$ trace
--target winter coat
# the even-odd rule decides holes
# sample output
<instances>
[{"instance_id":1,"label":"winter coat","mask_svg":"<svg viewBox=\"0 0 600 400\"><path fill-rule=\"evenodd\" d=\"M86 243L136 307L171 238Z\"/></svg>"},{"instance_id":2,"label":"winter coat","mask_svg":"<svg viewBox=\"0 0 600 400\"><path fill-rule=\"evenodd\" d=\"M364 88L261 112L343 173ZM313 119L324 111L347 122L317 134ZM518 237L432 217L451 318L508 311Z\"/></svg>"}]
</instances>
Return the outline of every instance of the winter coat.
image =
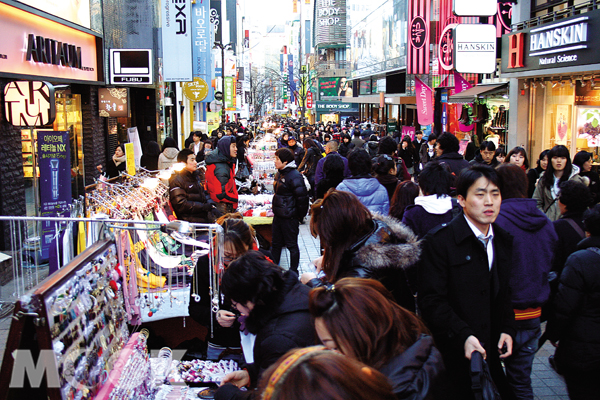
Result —
<instances>
[{"instance_id":1,"label":"winter coat","mask_svg":"<svg viewBox=\"0 0 600 400\"><path fill-rule=\"evenodd\" d=\"M555 221L560 218L560 211L557 199L553 198L551 189L538 183L532 197L537 201L537 207L546 214L551 221ZM576 165L572 165L572 171L569 180L572 180L583 183L587 185L587 180L579 175L579 169ZM545 172L540 175L540 180L545 173Z\"/></svg>"},{"instance_id":2,"label":"winter coat","mask_svg":"<svg viewBox=\"0 0 600 400\"><path fill-rule=\"evenodd\" d=\"M296 165L300 165L304 157L305 152L303 148L296 143L294 146L288 146L288 147L292 152L294 154L294 158L296 163Z\"/></svg>"},{"instance_id":3,"label":"winter coat","mask_svg":"<svg viewBox=\"0 0 600 400\"><path fill-rule=\"evenodd\" d=\"M368 153L371 158L376 157L378 153L379 142L377 141L369 141L364 145L365 151L366 149Z\"/></svg>"},{"instance_id":4,"label":"winter coat","mask_svg":"<svg viewBox=\"0 0 600 400\"><path fill-rule=\"evenodd\" d=\"M461 208L457 201L449 198L449 196L439 198L434 194L429 196L422 196L415 199L416 204L407 206L403 215L402 222L406 225L421 239L432 229L444 223L448 223L457 215L461 212ZM422 206L419 202L423 202Z\"/></svg>"},{"instance_id":5,"label":"winter coat","mask_svg":"<svg viewBox=\"0 0 600 400\"><path fill-rule=\"evenodd\" d=\"M308 209L309 202L308 193L302 175L297 171L295 162L291 162L281 170L277 171L273 185L274 189L274 194L272 202L273 215L278 218L289 219L295 218L300 221L305 217Z\"/></svg>"},{"instance_id":6,"label":"winter coat","mask_svg":"<svg viewBox=\"0 0 600 400\"><path fill-rule=\"evenodd\" d=\"M422 165L425 166L427 162L428 162L436 157L435 149L433 152L433 156L429 158L428 146L428 142L425 141L421 147L419 153L419 160Z\"/></svg>"},{"instance_id":7,"label":"winter coat","mask_svg":"<svg viewBox=\"0 0 600 400\"><path fill-rule=\"evenodd\" d=\"M452 152L448 153L445 153L436 158L440 163L446 163L449 167L454 176L458 176L462 170L470 166L469 162L464 159L463 156L456 152Z\"/></svg>"},{"instance_id":8,"label":"winter coat","mask_svg":"<svg viewBox=\"0 0 600 400\"><path fill-rule=\"evenodd\" d=\"M186 169L183 169L171 178L169 182L170 192L170 201L174 211L179 219L195 223L205 223L209 222L209 218L208 213L214 208L213 204L207 203L207 198L204 190L200 182L198 173L193 173Z\"/></svg>"},{"instance_id":9,"label":"winter coat","mask_svg":"<svg viewBox=\"0 0 600 400\"><path fill-rule=\"evenodd\" d=\"M387 192L390 203L391 205L391 201L394 193L399 181L397 177L393 175L387 174L383 175L381 175L376 177L376 178L381 185L383 185Z\"/></svg>"},{"instance_id":10,"label":"winter coat","mask_svg":"<svg viewBox=\"0 0 600 400\"><path fill-rule=\"evenodd\" d=\"M372 212L378 212L384 215L388 215L390 204L387 191L375 178L363 176L358 176L345 179L338 185L336 189L342 191L346 191L355 194L363 205L364 205Z\"/></svg>"},{"instance_id":11,"label":"winter coat","mask_svg":"<svg viewBox=\"0 0 600 400\"><path fill-rule=\"evenodd\" d=\"M298 167L298 170L308 177L313 176L316 174L317 165L322 156L318 148L314 147L310 147L312 148L307 149L301 162Z\"/></svg>"},{"instance_id":12,"label":"winter coat","mask_svg":"<svg viewBox=\"0 0 600 400\"><path fill-rule=\"evenodd\" d=\"M407 168L410 168L414 166L415 162L414 155L414 151L410 148L408 148L404 149L400 147L398 151L398 156L401 157L405 164Z\"/></svg>"},{"instance_id":13,"label":"winter coat","mask_svg":"<svg viewBox=\"0 0 600 400\"><path fill-rule=\"evenodd\" d=\"M286 271L284 275L285 283L280 297L272 304L255 307L245 322L248 331L256 335L253 352L254 363L246 365L252 385L257 385L263 372L289 350L296 348L314 345L314 328L308 306L308 295L311 288L298 282L298 275L291 271ZM255 391L251 390L243 392L233 385L227 384L218 389L215 400L244 399L254 398Z\"/></svg>"},{"instance_id":14,"label":"winter coat","mask_svg":"<svg viewBox=\"0 0 600 400\"><path fill-rule=\"evenodd\" d=\"M351 141L348 143L342 142L339 146L338 151L341 156L346 157L349 153L351 151L355 148L355 144Z\"/></svg>"},{"instance_id":15,"label":"winter coat","mask_svg":"<svg viewBox=\"0 0 600 400\"><path fill-rule=\"evenodd\" d=\"M594 201L593 204L596 204L600 202L600 177L597 172L591 171L585 172L580 172L580 176L588 178L590 182L589 184L589 188L591 192L594 197Z\"/></svg>"},{"instance_id":16,"label":"winter coat","mask_svg":"<svg viewBox=\"0 0 600 400\"><path fill-rule=\"evenodd\" d=\"M470 165L477 165L477 164L489 166L493 168L496 168L499 164L495 157L493 158L491 163L489 164L485 163L483 159L479 153L472 159L469 162Z\"/></svg>"},{"instance_id":17,"label":"winter coat","mask_svg":"<svg viewBox=\"0 0 600 400\"><path fill-rule=\"evenodd\" d=\"M548 275L551 265L553 251L558 238L551 221L537 208L535 199L513 198L502 201L500 212L495 222L499 226L512 234L514 238L510 280L511 298L515 309L521 310L540 307L549 299L550 290L548 279Z\"/></svg>"},{"instance_id":18,"label":"winter coat","mask_svg":"<svg viewBox=\"0 0 600 400\"><path fill-rule=\"evenodd\" d=\"M322 158L318 161L316 170L315 175L315 184L318 184L319 181L324 178L323 165L327 157L328 156L332 154L336 154L340 155L336 152L331 152L327 154L327 156ZM348 178L351 174L350 171L348 167L348 162L347 158L340 156L341 157L345 167L344 168L344 177Z\"/></svg>"},{"instance_id":19,"label":"winter coat","mask_svg":"<svg viewBox=\"0 0 600 400\"><path fill-rule=\"evenodd\" d=\"M167 147L169 148L164 149L159 156L158 161L158 169L161 170L168 169L169 167L177 162L177 156L179 152L178 148L171 147Z\"/></svg>"},{"instance_id":20,"label":"winter coat","mask_svg":"<svg viewBox=\"0 0 600 400\"><path fill-rule=\"evenodd\" d=\"M537 182L541 175L544 171L541 167L537 167L535 168L529 169L529 171L527 171L528 185L528 197L530 198L532 197L536 187Z\"/></svg>"},{"instance_id":21,"label":"winter coat","mask_svg":"<svg viewBox=\"0 0 600 400\"><path fill-rule=\"evenodd\" d=\"M394 393L398 399L415 400L439 400L446 399L446 371L441 354L434 345L433 337L422 334L416 342L402 353L397 355L378 371L387 377L393 388Z\"/></svg>"},{"instance_id":22,"label":"winter coat","mask_svg":"<svg viewBox=\"0 0 600 400\"><path fill-rule=\"evenodd\" d=\"M372 231L365 235L345 250L340 263L339 279L346 277L354 277L378 280L390 291L399 305L414 312L415 308L415 302L411 288L412 282L410 278L413 274L421 254L420 243L412 231L395 218L385 215L373 214L374 227ZM314 287L322 286L323 282L317 279L313 279L309 282L309 286Z\"/></svg>"},{"instance_id":23,"label":"winter coat","mask_svg":"<svg viewBox=\"0 0 600 400\"><path fill-rule=\"evenodd\" d=\"M578 246L578 250L569 257L564 270L560 278L559 290L554 303L555 311L555 319L549 321L547 329L548 338L553 341L560 341L555 355L558 366L573 371L600 370L600 255L589 248L600 248L600 237L592 236L581 241Z\"/></svg>"},{"instance_id":24,"label":"winter coat","mask_svg":"<svg viewBox=\"0 0 600 400\"><path fill-rule=\"evenodd\" d=\"M470 389L469 363L464 354L464 343L469 336L474 335L486 350L488 362L494 378L494 371L502 371L497 346L501 334L505 333L514 338L516 334L513 308L509 295L509 285L513 237L497 225L493 223L494 241L494 265L490 271L486 251L469 226L464 215L458 215L449 223L438 227L429 232L423 240L421 261L419 267L418 303L423 319L432 332L436 345L443 357L453 388L465 397L456 397L454 392L446 398L466 398L472 393ZM502 382L498 375L497 383Z\"/></svg>"},{"instance_id":25,"label":"winter coat","mask_svg":"<svg viewBox=\"0 0 600 400\"><path fill-rule=\"evenodd\" d=\"M363 148L365 143L365 141L359 137L361 136L359 135L355 135L351 142L354 146L356 148Z\"/></svg>"},{"instance_id":26,"label":"winter coat","mask_svg":"<svg viewBox=\"0 0 600 400\"><path fill-rule=\"evenodd\" d=\"M216 202L232 203L234 208L237 208L238 194L235 182L235 160L230 157L222 155L219 149L215 149L205 158L206 166L206 186L212 200Z\"/></svg>"},{"instance_id":27,"label":"winter coat","mask_svg":"<svg viewBox=\"0 0 600 400\"><path fill-rule=\"evenodd\" d=\"M583 221L583 212L570 212L568 211L557 220L553 222L553 226L557 235L558 239L553 250L552 268L551 269L555 274L556 278L551 283L551 289L556 293L558 286L558 282L567 260L570 255L575 252L580 241L585 238L585 227ZM568 220L572 220L581 230L576 230Z\"/></svg>"},{"instance_id":28,"label":"winter coat","mask_svg":"<svg viewBox=\"0 0 600 400\"><path fill-rule=\"evenodd\" d=\"M116 165L114 161L111 156L107 163L106 172L108 178L112 178L117 177L119 176L120 172L124 172L126 169L126 161L121 162L118 166Z\"/></svg>"},{"instance_id":29,"label":"winter coat","mask_svg":"<svg viewBox=\"0 0 600 400\"><path fill-rule=\"evenodd\" d=\"M241 347L240 340L239 323L236 321L232 327L223 327L217 322L216 315L211 312L212 304L210 294L210 267L208 255L204 255L198 259L192 280L192 288L196 288L196 292L200 297L200 301L196 302L193 296L193 290L190 291L190 298L188 308L190 317L197 322L210 330L212 321L213 337L207 336L207 340L213 344L224 347ZM222 296L218 296L220 304L219 308L223 310L230 310L232 306L230 300Z\"/></svg>"}]
</instances>

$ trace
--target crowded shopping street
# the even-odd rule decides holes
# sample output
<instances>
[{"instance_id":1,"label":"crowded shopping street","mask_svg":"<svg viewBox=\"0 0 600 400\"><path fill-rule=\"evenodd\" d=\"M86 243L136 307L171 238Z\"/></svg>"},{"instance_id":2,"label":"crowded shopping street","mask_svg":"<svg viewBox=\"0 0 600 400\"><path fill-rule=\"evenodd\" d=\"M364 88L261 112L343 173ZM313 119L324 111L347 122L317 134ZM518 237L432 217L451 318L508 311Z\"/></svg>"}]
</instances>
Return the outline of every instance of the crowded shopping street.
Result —
<instances>
[{"instance_id":1,"label":"crowded shopping street","mask_svg":"<svg viewBox=\"0 0 600 400\"><path fill-rule=\"evenodd\" d=\"M600 55L593 40L600 35L600 7L595 1L401 0L0 0L0 90L0 399L97 400L585 400L600 399Z\"/></svg>"}]
</instances>

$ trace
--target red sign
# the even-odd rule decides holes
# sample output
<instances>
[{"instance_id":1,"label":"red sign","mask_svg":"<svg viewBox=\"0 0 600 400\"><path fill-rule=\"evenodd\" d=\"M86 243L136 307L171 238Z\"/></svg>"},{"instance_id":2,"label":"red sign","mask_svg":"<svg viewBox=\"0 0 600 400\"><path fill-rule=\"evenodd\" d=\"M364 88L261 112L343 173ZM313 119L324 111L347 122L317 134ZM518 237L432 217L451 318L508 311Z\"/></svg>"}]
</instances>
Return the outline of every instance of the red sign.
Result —
<instances>
[{"instance_id":1,"label":"red sign","mask_svg":"<svg viewBox=\"0 0 600 400\"><path fill-rule=\"evenodd\" d=\"M508 63L507 68L520 68L524 67L523 57L524 51L524 33L516 33L509 36Z\"/></svg>"},{"instance_id":2,"label":"red sign","mask_svg":"<svg viewBox=\"0 0 600 400\"><path fill-rule=\"evenodd\" d=\"M313 108L313 96L312 92L309 91L307 94L306 103L306 107L310 109Z\"/></svg>"},{"instance_id":3,"label":"red sign","mask_svg":"<svg viewBox=\"0 0 600 400\"><path fill-rule=\"evenodd\" d=\"M409 14L408 19L410 22L408 26L408 37L407 74L429 74L430 54L429 48L430 38L429 33L430 15L430 0L411 0L409 3Z\"/></svg>"}]
</instances>

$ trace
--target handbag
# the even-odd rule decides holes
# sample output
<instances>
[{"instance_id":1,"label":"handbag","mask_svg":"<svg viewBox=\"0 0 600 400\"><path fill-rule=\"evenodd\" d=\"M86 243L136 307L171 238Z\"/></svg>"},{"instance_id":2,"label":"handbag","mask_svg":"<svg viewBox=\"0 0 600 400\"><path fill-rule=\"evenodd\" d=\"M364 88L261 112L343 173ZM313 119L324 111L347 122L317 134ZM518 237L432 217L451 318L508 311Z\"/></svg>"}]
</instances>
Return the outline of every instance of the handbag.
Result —
<instances>
[{"instance_id":1,"label":"handbag","mask_svg":"<svg viewBox=\"0 0 600 400\"><path fill-rule=\"evenodd\" d=\"M238 163L238 168L236 172L235 179L242 181L249 177L250 175L249 169L245 161L240 163Z\"/></svg>"},{"instance_id":2,"label":"handbag","mask_svg":"<svg viewBox=\"0 0 600 400\"><path fill-rule=\"evenodd\" d=\"M491 377L488 365L484 359L482 354L477 351L473 351L471 358L470 370L472 386L471 387L476 400L501 400L501 397Z\"/></svg>"}]
</instances>

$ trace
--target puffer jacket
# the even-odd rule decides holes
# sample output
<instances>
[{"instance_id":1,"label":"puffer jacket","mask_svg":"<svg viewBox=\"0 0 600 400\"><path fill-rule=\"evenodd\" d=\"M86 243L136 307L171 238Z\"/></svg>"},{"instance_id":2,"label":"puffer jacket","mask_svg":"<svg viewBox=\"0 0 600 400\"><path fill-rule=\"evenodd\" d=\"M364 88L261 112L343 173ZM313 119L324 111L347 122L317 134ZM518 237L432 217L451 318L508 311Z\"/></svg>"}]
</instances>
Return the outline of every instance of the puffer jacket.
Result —
<instances>
[{"instance_id":1,"label":"puffer jacket","mask_svg":"<svg viewBox=\"0 0 600 400\"><path fill-rule=\"evenodd\" d=\"M274 188L274 194L272 202L273 212L276 218L290 219L294 218L300 221L305 217L308 209L309 202L308 193L302 175L297 171L295 162L290 162L281 170L277 172L273 186Z\"/></svg>"},{"instance_id":2,"label":"puffer jacket","mask_svg":"<svg viewBox=\"0 0 600 400\"><path fill-rule=\"evenodd\" d=\"M300 165L304 157L305 152L303 148L296 143L294 146L288 146L289 149L293 152L296 164L296 165Z\"/></svg>"},{"instance_id":3,"label":"puffer jacket","mask_svg":"<svg viewBox=\"0 0 600 400\"><path fill-rule=\"evenodd\" d=\"M411 311L415 311L415 303L411 287L416 287L416 282L412 277L415 273L416 266L421 254L420 243L415 235L409 228L393 217L377 214L373 214L374 229L345 250L340 263L341 267L338 279L346 277L354 277L378 280L390 291L399 305ZM323 286L324 282L318 279L312 279L308 284L313 287Z\"/></svg>"},{"instance_id":4,"label":"puffer jacket","mask_svg":"<svg viewBox=\"0 0 600 400\"><path fill-rule=\"evenodd\" d=\"M208 212L213 208L212 204L207 203L207 199L199 178L199 172L193 173L185 169L174 175L169 181L170 193L170 201L174 211L179 219L195 223L204 223L209 222L208 217Z\"/></svg>"},{"instance_id":5,"label":"puffer jacket","mask_svg":"<svg viewBox=\"0 0 600 400\"><path fill-rule=\"evenodd\" d=\"M179 150L173 147L169 147L163 150L160 154L158 160L158 169L163 170L168 168L177 162L177 157Z\"/></svg>"},{"instance_id":6,"label":"puffer jacket","mask_svg":"<svg viewBox=\"0 0 600 400\"><path fill-rule=\"evenodd\" d=\"M433 337L422 334L414 344L388 362L378 371L386 376L392 385L394 393L398 399L415 400L440 400L447 399L445 367L441 354L434 345Z\"/></svg>"},{"instance_id":7,"label":"puffer jacket","mask_svg":"<svg viewBox=\"0 0 600 400\"><path fill-rule=\"evenodd\" d=\"M572 254L568 259L564 270L560 278L559 290L554 302L555 312L555 319L549 319L546 333L551 341L560 341L555 356L559 368L564 368L573 371L586 371L600 369L600 316L600 255L588 249L595 247L600 249L600 237L592 236L581 241L578 246L579 250Z\"/></svg>"},{"instance_id":8,"label":"puffer jacket","mask_svg":"<svg viewBox=\"0 0 600 400\"><path fill-rule=\"evenodd\" d=\"M371 158L376 157L378 153L377 151L379 146L379 142L377 141L369 140L364 146L368 153Z\"/></svg>"},{"instance_id":9,"label":"puffer jacket","mask_svg":"<svg viewBox=\"0 0 600 400\"><path fill-rule=\"evenodd\" d=\"M552 222L557 220L561 217L558 201L552 197L551 189L540 184L541 179L545 172L541 172L540 179L533 194L533 198L537 201L537 206ZM579 175L579 167L572 165L572 170L569 179L588 185L590 181Z\"/></svg>"},{"instance_id":10,"label":"puffer jacket","mask_svg":"<svg viewBox=\"0 0 600 400\"><path fill-rule=\"evenodd\" d=\"M358 176L345 179L338 185L336 189L342 191L346 191L354 194L359 198L360 202L368 208L372 212L377 212L386 215L389 213L389 200L387 191L384 186L380 184L376 178L362 176Z\"/></svg>"},{"instance_id":11,"label":"puffer jacket","mask_svg":"<svg viewBox=\"0 0 600 400\"><path fill-rule=\"evenodd\" d=\"M222 155L217 148L206 157L205 161L207 166L206 171L206 185L210 196L213 201L218 202L232 203L234 208L237 208L238 196L237 188L235 182L235 160L229 157Z\"/></svg>"}]
</instances>

